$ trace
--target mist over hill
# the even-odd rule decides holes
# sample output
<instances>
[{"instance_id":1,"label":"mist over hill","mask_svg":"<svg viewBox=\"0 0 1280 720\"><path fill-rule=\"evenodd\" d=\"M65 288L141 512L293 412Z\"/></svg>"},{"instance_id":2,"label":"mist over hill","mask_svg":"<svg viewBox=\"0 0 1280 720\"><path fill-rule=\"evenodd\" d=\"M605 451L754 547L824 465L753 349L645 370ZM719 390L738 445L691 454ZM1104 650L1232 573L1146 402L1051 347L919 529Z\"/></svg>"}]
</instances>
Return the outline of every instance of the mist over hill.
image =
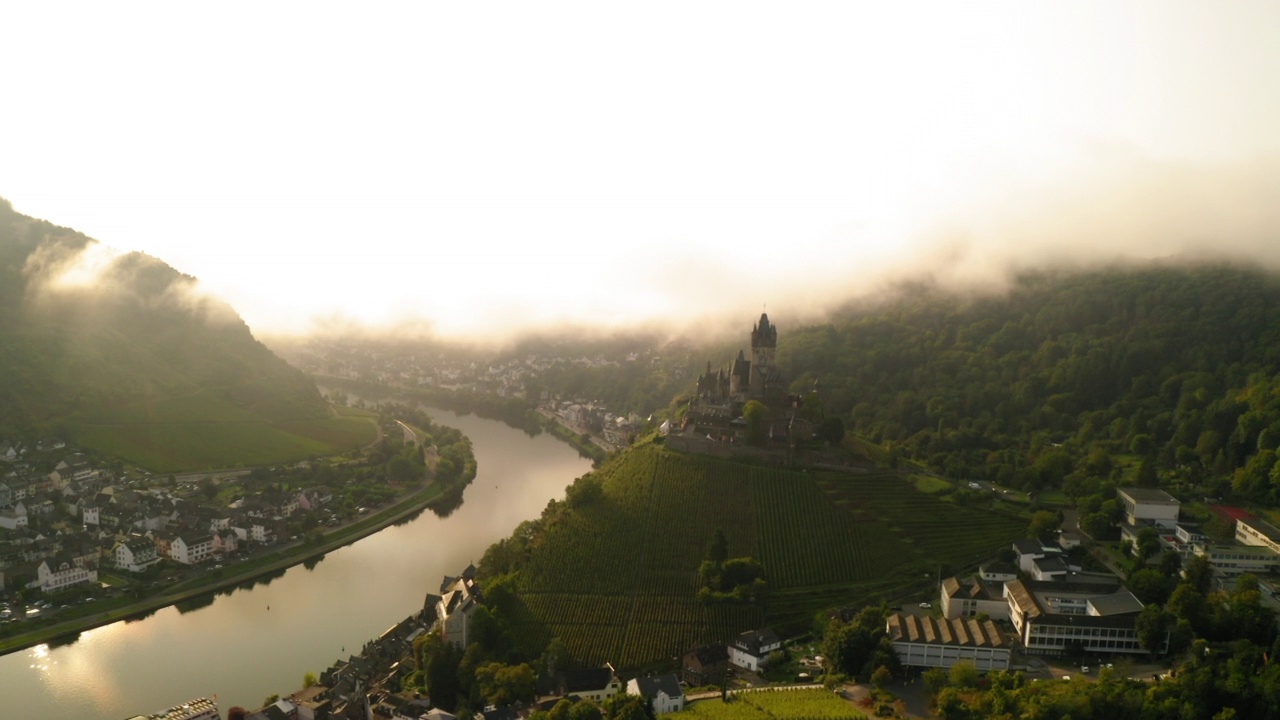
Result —
<instances>
[{"instance_id":1,"label":"mist over hill","mask_svg":"<svg viewBox=\"0 0 1280 720\"><path fill-rule=\"evenodd\" d=\"M17 213L8 202L0 199L0 379L0 435L26 435L53 431L73 433L82 424L114 422L122 413L141 420L184 419L194 421L230 418L276 422L326 417L326 406L311 381L258 342L234 310L224 302L201 293L196 280L143 253L119 253L75 231Z\"/></svg>"}]
</instances>

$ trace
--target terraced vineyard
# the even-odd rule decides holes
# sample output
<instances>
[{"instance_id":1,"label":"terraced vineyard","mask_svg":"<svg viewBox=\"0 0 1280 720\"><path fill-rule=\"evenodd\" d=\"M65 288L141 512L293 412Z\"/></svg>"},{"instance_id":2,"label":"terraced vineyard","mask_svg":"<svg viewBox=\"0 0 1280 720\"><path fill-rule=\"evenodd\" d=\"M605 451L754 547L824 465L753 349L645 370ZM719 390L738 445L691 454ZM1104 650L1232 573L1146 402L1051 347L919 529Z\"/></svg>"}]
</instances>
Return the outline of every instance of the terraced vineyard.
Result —
<instances>
[{"instance_id":1,"label":"terraced vineyard","mask_svg":"<svg viewBox=\"0 0 1280 720\"><path fill-rule=\"evenodd\" d=\"M667 661L700 642L724 641L739 632L768 624L785 631L805 629L816 611L892 598L919 587L942 563L960 567L987 556L1022 533L1027 520L978 508L962 508L918 491L907 478L893 474L846 474L763 467L668 451L648 443L632 449L594 473L603 482L603 496L579 507L565 508L546 522L515 579L523 610L510 620L516 633L533 647L559 636L577 661L631 667ZM764 564L770 587L766 607L704 606L696 601L698 567L716 528L725 531L730 556L752 555Z\"/></svg>"}]
</instances>

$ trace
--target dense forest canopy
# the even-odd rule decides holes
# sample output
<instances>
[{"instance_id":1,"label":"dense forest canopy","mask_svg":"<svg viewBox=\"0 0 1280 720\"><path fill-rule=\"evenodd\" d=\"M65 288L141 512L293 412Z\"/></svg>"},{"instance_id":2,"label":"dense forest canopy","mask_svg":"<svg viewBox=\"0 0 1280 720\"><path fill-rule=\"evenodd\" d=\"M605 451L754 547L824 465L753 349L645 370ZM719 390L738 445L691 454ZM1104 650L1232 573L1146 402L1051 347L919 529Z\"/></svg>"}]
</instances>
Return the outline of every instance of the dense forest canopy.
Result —
<instances>
[{"instance_id":1,"label":"dense forest canopy","mask_svg":"<svg viewBox=\"0 0 1280 720\"><path fill-rule=\"evenodd\" d=\"M1213 494L1233 492L1257 500L1275 500L1280 474L1275 458L1280 432L1280 279L1260 269L1225 265L1120 267L1090 272L1032 272L1017 276L1007 294L963 297L927 287L913 287L881 305L845 310L826 325L789 329L780 335L778 361L800 392L819 382L826 412L843 416L850 427L953 476L983 478L1028 488L1065 484L1081 493L1145 459L1171 482L1205 483Z\"/></svg>"}]
</instances>

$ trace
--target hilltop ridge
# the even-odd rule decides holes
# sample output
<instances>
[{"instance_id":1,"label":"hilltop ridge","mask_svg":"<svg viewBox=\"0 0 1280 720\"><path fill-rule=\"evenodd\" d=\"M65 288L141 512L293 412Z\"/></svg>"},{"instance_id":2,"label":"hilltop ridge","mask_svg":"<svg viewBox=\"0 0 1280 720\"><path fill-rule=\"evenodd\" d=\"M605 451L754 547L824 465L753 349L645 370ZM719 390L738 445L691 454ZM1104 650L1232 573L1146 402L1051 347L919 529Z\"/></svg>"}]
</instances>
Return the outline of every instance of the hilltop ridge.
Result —
<instances>
[{"instance_id":1,"label":"hilltop ridge","mask_svg":"<svg viewBox=\"0 0 1280 720\"><path fill-rule=\"evenodd\" d=\"M141 252L118 252L74 230L17 213L7 201L0 200L0 378L0 436L23 437L51 433L75 437L79 442L160 469L203 467L220 462L218 453L182 451L227 440L227 436L193 429L191 423L237 424L271 434L266 424L287 435L299 436L298 428L285 429L284 424L327 422L331 412L311 381L255 339L246 324L228 304L201 291L196 280ZM326 444L295 437L279 457L302 456L325 450ZM178 447L178 455L165 458L160 446ZM301 436L318 434L310 427ZM258 445L275 443L269 436Z\"/></svg>"}]
</instances>

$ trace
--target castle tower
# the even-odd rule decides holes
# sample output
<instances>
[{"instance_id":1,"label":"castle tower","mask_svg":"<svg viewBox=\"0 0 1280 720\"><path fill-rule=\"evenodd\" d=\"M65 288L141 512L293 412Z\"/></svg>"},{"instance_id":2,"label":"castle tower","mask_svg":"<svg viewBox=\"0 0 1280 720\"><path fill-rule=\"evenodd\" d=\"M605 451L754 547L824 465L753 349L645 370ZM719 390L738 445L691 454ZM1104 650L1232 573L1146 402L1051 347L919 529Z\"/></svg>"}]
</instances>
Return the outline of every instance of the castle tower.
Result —
<instances>
[{"instance_id":1,"label":"castle tower","mask_svg":"<svg viewBox=\"0 0 1280 720\"><path fill-rule=\"evenodd\" d=\"M766 313L762 313L760 320L753 328L751 335L752 351L752 362L750 368L750 393L753 398L763 398L765 393L765 381L773 364L777 341L777 330L775 326L771 325Z\"/></svg>"}]
</instances>

